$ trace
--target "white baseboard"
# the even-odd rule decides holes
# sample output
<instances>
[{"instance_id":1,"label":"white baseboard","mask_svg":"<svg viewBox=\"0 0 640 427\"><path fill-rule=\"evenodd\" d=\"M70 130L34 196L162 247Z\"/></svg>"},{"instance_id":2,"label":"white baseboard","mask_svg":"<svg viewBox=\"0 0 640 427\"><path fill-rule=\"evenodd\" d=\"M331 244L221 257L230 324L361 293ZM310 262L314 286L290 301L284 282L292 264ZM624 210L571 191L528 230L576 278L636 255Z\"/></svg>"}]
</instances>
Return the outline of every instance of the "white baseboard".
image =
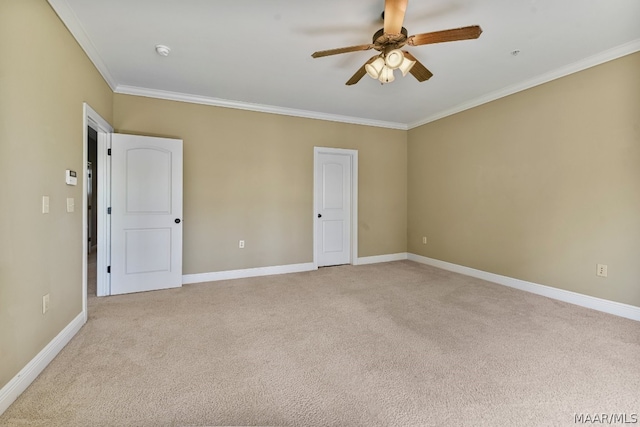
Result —
<instances>
[{"instance_id":1,"label":"white baseboard","mask_svg":"<svg viewBox=\"0 0 640 427\"><path fill-rule=\"evenodd\" d=\"M409 255L405 252L403 253L390 254L382 255L365 257L361 257L357 259L355 265L364 265L369 264L389 262L403 260L407 260Z\"/></svg>"},{"instance_id":2,"label":"white baseboard","mask_svg":"<svg viewBox=\"0 0 640 427\"><path fill-rule=\"evenodd\" d=\"M244 278L263 276L282 274L301 272L316 270L318 268L312 263L302 263L298 264L294 264L278 266L273 266L234 270L229 270L225 271L183 275L182 280L183 284L188 284Z\"/></svg>"},{"instance_id":3,"label":"white baseboard","mask_svg":"<svg viewBox=\"0 0 640 427\"><path fill-rule=\"evenodd\" d=\"M6 411L7 409L18 397L37 377L76 334L84 324L84 311L75 318L44 348L21 370L0 390L0 415Z\"/></svg>"},{"instance_id":4,"label":"white baseboard","mask_svg":"<svg viewBox=\"0 0 640 427\"><path fill-rule=\"evenodd\" d=\"M358 258L353 265L363 265L403 260L409 260L488 281L573 304L633 320L640 321L640 307L603 299L565 290L496 274L459 265L410 253L390 254ZM282 274L317 270L317 266L312 263L302 263L279 266L274 266L206 273L183 275L183 284L188 284L244 278Z\"/></svg>"},{"instance_id":5,"label":"white baseboard","mask_svg":"<svg viewBox=\"0 0 640 427\"><path fill-rule=\"evenodd\" d=\"M190 284L226 280L273 275L301 272L317 270L317 266L312 263L302 263L300 264L292 264L288 265L263 267L216 272L182 275L182 284ZM362 265L402 260L407 260L407 253L398 253L396 254L390 254L375 256L357 258L355 265Z\"/></svg>"},{"instance_id":6,"label":"white baseboard","mask_svg":"<svg viewBox=\"0 0 640 427\"><path fill-rule=\"evenodd\" d=\"M408 258L409 260L488 281L558 300L603 312L626 318L633 320L640 321L640 307L630 305L603 299L565 290L548 286L538 284L479 270L455 264L418 255L409 253Z\"/></svg>"}]
</instances>

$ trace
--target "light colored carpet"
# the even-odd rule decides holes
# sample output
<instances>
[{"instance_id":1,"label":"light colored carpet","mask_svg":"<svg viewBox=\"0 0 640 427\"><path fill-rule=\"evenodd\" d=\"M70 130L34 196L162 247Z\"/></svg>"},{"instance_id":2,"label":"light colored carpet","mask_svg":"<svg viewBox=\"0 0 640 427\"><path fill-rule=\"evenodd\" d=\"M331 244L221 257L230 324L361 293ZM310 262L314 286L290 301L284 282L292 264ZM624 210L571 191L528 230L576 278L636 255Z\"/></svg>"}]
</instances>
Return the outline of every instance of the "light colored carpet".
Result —
<instances>
[{"instance_id":1,"label":"light colored carpet","mask_svg":"<svg viewBox=\"0 0 640 427\"><path fill-rule=\"evenodd\" d=\"M0 426L195 426L232 425L367 426L487 425L492 426L575 425L575 414L625 413L628 418L640 411L640 323L407 261L380 264L326 268L311 272L192 285L172 290L90 299L88 323L16 402L0 418Z\"/></svg>"}]
</instances>

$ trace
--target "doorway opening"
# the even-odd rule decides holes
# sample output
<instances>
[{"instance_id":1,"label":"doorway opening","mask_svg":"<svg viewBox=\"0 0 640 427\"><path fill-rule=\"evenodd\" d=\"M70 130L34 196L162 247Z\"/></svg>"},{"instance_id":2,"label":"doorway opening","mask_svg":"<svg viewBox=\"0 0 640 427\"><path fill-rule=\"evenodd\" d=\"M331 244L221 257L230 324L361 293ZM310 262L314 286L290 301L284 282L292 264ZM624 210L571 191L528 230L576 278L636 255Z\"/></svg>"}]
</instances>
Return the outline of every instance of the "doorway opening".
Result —
<instances>
[{"instance_id":1,"label":"doorway opening","mask_svg":"<svg viewBox=\"0 0 640 427\"><path fill-rule=\"evenodd\" d=\"M98 224L97 211L97 196L98 170L99 166L97 160L98 131L90 126L87 126L87 135L86 148L88 155L88 161L86 167L86 175L87 179L86 183L87 211L86 213L88 221L87 228L87 244L88 250L87 254L88 258L87 267L87 297L89 298L97 296L97 228Z\"/></svg>"},{"instance_id":2,"label":"doorway opening","mask_svg":"<svg viewBox=\"0 0 640 427\"><path fill-rule=\"evenodd\" d=\"M107 206L110 199L109 189L110 172L108 150L110 146L110 136L113 132L113 127L107 122L94 110L88 104L84 103L83 114L83 129L82 216L82 285L84 322L88 318L87 307L87 294L93 294L94 288L96 296L109 295L109 277L107 268L110 257L109 250L109 222L107 218ZM89 291L89 280L94 281ZM91 168L88 167L91 162Z\"/></svg>"}]
</instances>

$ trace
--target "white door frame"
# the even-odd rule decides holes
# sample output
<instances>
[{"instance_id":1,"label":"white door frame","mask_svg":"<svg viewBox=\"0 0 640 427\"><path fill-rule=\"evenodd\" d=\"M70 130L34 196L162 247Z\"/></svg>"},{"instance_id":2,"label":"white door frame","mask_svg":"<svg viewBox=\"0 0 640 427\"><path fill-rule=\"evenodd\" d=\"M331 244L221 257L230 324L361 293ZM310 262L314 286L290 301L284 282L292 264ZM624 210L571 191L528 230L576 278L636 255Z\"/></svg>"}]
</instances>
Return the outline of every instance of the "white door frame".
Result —
<instances>
[{"instance_id":1,"label":"white door frame","mask_svg":"<svg viewBox=\"0 0 640 427\"><path fill-rule=\"evenodd\" d=\"M319 203L316 192L317 184L317 172L316 174L317 159L319 154L330 154L349 155L351 162L351 210L351 223L350 244L351 248L350 253L350 264L357 265L358 261L358 150L321 147L314 147L313 188L313 261L314 269L318 269L317 238L318 220L317 216Z\"/></svg>"},{"instance_id":2,"label":"white door frame","mask_svg":"<svg viewBox=\"0 0 640 427\"><path fill-rule=\"evenodd\" d=\"M83 166L88 163L88 126L97 131L98 176L94 174L94 179L98 179L97 196L97 206L91 208L98 211L97 248L98 252L97 265L97 296L109 295L109 276L106 268L109 262L110 252L110 224L108 220L106 210L110 196L110 166L107 151L110 147L110 138L114 128L86 103L83 103ZM82 266L83 310L85 323L87 319L87 274L88 256L87 227L88 223L87 176L86 166L82 173L82 247L83 251Z\"/></svg>"}]
</instances>

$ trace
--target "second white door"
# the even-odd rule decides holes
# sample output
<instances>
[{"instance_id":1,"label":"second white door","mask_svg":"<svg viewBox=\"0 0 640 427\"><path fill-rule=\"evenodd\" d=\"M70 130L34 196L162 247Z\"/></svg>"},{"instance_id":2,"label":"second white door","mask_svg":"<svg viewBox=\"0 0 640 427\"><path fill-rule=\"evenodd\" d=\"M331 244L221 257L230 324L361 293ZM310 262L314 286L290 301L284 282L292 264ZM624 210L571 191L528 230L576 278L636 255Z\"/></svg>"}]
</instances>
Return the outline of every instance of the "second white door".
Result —
<instances>
[{"instance_id":1,"label":"second white door","mask_svg":"<svg viewBox=\"0 0 640 427\"><path fill-rule=\"evenodd\" d=\"M341 153L337 150L330 150L327 152L317 151L315 157L315 192L317 217L315 234L317 262L318 267L346 264L351 264L351 239L352 231L351 227L352 209L352 162L353 156L347 152Z\"/></svg>"}]
</instances>

